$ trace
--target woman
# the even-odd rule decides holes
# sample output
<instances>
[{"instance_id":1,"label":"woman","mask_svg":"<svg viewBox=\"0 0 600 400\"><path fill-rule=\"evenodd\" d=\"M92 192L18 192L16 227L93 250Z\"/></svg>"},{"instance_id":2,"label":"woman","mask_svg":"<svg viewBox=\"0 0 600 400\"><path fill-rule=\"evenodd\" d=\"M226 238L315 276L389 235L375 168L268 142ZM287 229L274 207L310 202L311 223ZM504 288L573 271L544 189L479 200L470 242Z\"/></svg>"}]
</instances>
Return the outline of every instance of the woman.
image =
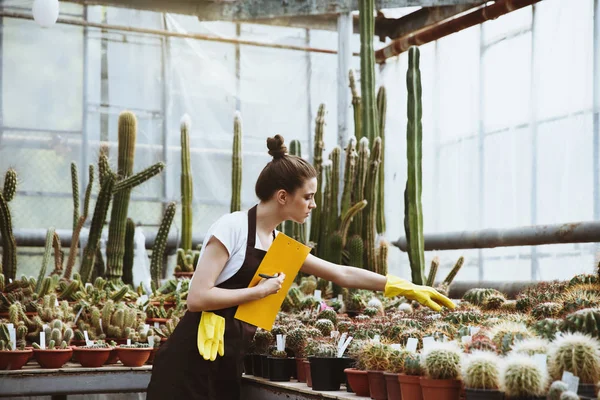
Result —
<instances>
[{"instance_id":1,"label":"woman","mask_svg":"<svg viewBox=\"0 0 600 400\"><path fill-rule=\"evenodd\" d=\"M147 394L147 400L183 399L214 400L239 400L244 353L257 328L237 319L233 319L238 305L268 296L279 291L285 276L261 280L254 288L248 286L266 252L276 235L275 227L287 219L303 224L316 206L314 200L317 184L317 175L313 166L300 157L287 155L282 136L267 139L269 154L274 158L263 169L256 183L255 191L260 203L246 212L237 212L223 216L209 228L190 287L187 300L188 310L169 339L157 352L153 365L153 371ZM454 308L454 303L430 287L417 286L405 280L391 276L386 277L363 269L337 265L309 254L300 271L317 276L348 288L359 288L384 292L388 297L401 295L419 302L437 311L443 306Z\"/></svg>"}]
</instances>

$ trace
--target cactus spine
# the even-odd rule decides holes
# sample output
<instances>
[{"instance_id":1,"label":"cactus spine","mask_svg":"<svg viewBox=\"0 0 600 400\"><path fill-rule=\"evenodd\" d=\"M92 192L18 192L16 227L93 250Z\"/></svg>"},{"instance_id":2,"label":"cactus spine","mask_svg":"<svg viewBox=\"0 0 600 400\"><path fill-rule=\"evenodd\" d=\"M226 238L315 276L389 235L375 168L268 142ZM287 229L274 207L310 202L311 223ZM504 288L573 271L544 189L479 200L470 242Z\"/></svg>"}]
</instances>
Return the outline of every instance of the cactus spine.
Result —
<instances>
[{"instance_id":1,"label":"cactus spine","mask_svg":"<svg viewBox=\"0 0 600 400\"><path fill-rule=\"evenodd\" d=\"M424 284L424 250L423 217L421 200L422 190L422 121L421 80L419 66L419 49L414 46L409 49L409 65L407 75L407 89L408 93L407 110L408 117L407 128L407 157L408 173L404 196L405 212L404 224L413 283L420 285Z\"/></svg>"},{"instance_id":2,"label":"cactus spine","mask_svg":"<svg viewBox=\"0 0 600 400\"><path fill-rule=\"evenodd\" d=\"M168 235L176 210L176 202L171 202L167 207L157 234L153 248L151 262L151 273L152 283L157 289L160 285L160 279L162 275L162 271L164 252L166 247Z\"/></svg>"},{"instance_id":3,"label":"cactus spine","mask_svg":"<svg viewBox=\"0 0 600 400\"><path fill-rule=\"evenodd\" d=\"M378 271L376 251L375 241L376 229L377 196L378 171L380 162L381 150L381 139L376 137L373 147L372 153L370 159L368 175L365 190L365 194L367 198L367 206L365 211L366 217L363 226L363 236L365 248L365 262L368 269L372 271Z\"/></svg>"},{"instance_id":4,"label":"cactus spine","mask_svg":"<svg viewBox=\"0 0 600 400\"><path fill-rule=\"evenodd\" d=\"M242 127L241 116L238 110L235 115L234 120L234 132L232 158L232 195L231 199L230 212L233 212L241 210L241 196L242 174Z\"/></svg>"},{"instance_id":5,"label":"cactus spine","mask_svg":"<svg viewBox=\"0 0 600 400\"><path fill-rule=\"evenodd\" d=\"M3 250L2 265L2 271L7 279L16 280L17 257L16 242L13 234L12 225L12 218L8 204L13 198L16 192L17 178L16 171L10 167L5 175L3 190L0 194L0 233L2 236L2 246Z\"/></svg>"},{"instance_id":6,"label":"cactus spine","mask_svg":"<svg viewBox=\"0 0 600 400\"><path fill-rule=\"evenodd\" d=\"M325 118L325 105L320 103L315 124L315 134L314 145L313 162L317 175L317 190L314 199L316 206L316 208L312 210L310 233L310 240L315 244L320 243L321 229L321 212L323 203L322 182L322 168L324 144L323 137Z\"/></svg>"},{"instance_id":7,"label":"cactus spine","mask_svg":"<svg viewBox=\"0 0 600 400\"><path fill-rule=\"evenodd\" d=\"M385 151L385 127L386 117L387 99L385 87L381 86L377 94L378 127L378 133L382 143L381 162L379 168L377 204L377 224L376 228L378 234L383 234L386 229L384 209L384 199L385 193L384 189L385 183L385 176L384 171L385 163L385 159L384 155Z\"/></svg>"},{"instance_id":8,"label":"cactus spine","mask_svg":"<svg viewBox=\"0 0 600 400\"><path fill-rule=\"evenodd\" d=\"M193 185L191 164L190 157L190 144L189 133L191 126L190 116L186 115L182 118L180 126L181 154L181 175L180 175L182 218L182 228L181 247L186 251L192 249L192 236L193 214L192 204L193 194Z\"/></svg>"}]
</instances>

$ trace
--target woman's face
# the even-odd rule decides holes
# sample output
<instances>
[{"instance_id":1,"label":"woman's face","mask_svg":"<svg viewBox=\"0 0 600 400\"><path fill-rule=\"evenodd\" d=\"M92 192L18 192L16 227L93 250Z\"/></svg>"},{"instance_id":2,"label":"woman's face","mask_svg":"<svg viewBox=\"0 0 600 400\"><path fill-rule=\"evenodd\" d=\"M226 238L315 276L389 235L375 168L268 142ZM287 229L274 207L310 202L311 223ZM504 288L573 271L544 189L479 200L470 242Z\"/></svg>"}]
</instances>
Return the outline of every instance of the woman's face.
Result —
<instances>
[{"instance_id":1,"label":"woman's face","mask_svg":"<svg viewBox=\"0 0 600 400\"><path fill-rule=\"evenodd\" d=\"M314 198L317 188L317 178L312 178L307 180L306 180L303 186L299 188L289 197L290 201L286 203L287 219L289 219L299 223L304 223L309 216L312 209L316 208Z\"/></svg>"}]
</instances>

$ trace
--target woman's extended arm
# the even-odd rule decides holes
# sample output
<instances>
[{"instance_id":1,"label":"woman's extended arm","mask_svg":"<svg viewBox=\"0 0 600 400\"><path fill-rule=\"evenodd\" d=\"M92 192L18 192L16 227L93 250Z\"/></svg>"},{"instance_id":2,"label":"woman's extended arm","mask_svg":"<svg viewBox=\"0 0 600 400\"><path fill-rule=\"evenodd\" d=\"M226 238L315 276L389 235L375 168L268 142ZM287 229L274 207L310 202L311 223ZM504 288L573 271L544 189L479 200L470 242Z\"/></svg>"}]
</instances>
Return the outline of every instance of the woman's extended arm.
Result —
<instances>
[{"instance_id":1,"label":"woman's extended arm","mask_svg":"<svg viewBox=\"0 0 600 400\"><path fill-rule=\"evenodd\" d=\"M354 267L338 265L321 259L309 254L302 267L301 271L308 274L314 275L333 282L340 286L348 288L356 288L380 291L384 291L387 280L385 276L366 270Z\"/></svg>"},{"instance_id":2,"label":"woman's extended arm","mask_svg":"<svg viewBox=\"0 0 600 400\"><path fill-rule=\"evenodd\" d=\"M190 311L195 312L211 310L218 310L238 305L265 297L276 292L280 289L285 276L261 281L259 284L251 288L235 289L225 289L216 287L215 283L229 258L228 252L225 246L217 239L213 236L209 241L205 247L204 252L198 263L187 298L187 306Z\"/></svg>"}]
</instances>

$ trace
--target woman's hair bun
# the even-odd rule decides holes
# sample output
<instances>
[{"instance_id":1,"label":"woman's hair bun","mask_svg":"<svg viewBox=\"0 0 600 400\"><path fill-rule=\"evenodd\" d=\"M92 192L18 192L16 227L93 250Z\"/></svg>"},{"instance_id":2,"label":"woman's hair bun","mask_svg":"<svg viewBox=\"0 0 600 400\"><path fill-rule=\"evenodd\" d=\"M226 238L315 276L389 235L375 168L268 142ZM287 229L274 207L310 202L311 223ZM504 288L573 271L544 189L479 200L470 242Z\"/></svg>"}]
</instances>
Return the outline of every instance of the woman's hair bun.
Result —
<instances>
[{"instance_id":1,"label":"woman's hair bun","mask_svg":"<svg viewBox=\"0 0 600 400\"><path fill-rule=\"evenodd\" d=\"M287 152L287 148L284 144L284 138L280 135L276 135L273 137L269 137L267 140L267 146L269 150L269 154L275 159L279 159L283 157Z\"/></svg>"}]
</instances>

